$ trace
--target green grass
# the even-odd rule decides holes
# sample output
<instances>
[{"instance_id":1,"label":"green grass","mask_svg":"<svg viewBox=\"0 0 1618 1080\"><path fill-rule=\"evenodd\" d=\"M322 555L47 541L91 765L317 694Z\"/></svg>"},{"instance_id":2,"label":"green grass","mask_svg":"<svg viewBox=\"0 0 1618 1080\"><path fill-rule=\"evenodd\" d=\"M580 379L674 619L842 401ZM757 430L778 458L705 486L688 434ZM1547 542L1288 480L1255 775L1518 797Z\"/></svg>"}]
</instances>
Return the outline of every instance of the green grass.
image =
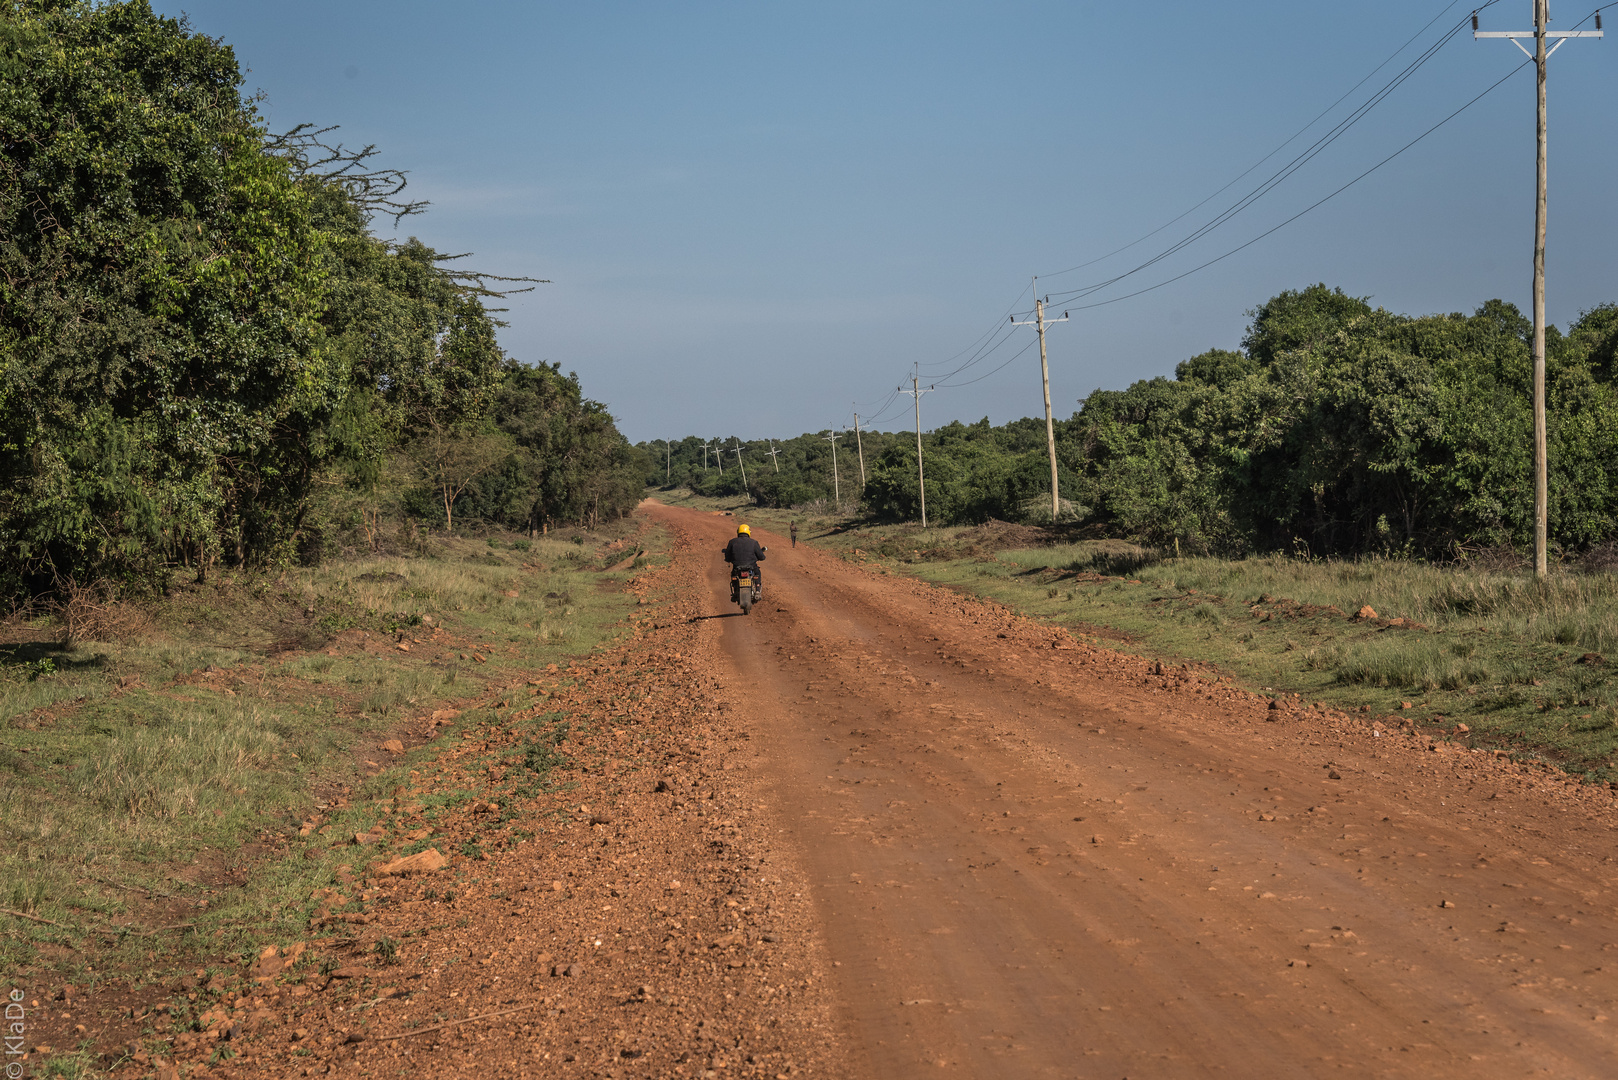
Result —
<instances>
[{"instance_id":1,"label":"green grass","mask_svg":"<svg viewBox=\"0 0 1618 1080\"><path fill-rule=\"evenodd\" d=\"M179 585L139 641L58 645L49 621L12 619L0 648L0 718L8 723L0 758L0 905L34 918L0 915L0 968L11 977L43 969L155 971L306 934L315 890L334 882L339 865L393 850L397 828L382 849L359 850L340 841L398 818L390 796L433 770L434 745L371 768L355 750L444 702L466 709L440 742L483 724L504 723L504 714L465 705L489 695L488 685L581 655L616 637L635 602L621 587L632 571L605 573L600 568L624 557L635 523L614 530L542 539L434 540L420 558L363 558L265 577L218 577L206 586ZM425 639L440 626L455 642L447 663L392 649L395 634ZM342 632L380 637L387 651L362 655L331 639ZM566 733L552 716L533 733L559 761ZM300 822L319 815L324 830L299 837ZM661 535L647 531L636 542L656 545ZM534 785L546 783L547 768L532 770ZM154 919L176 928L149 934Z\"/></svg>"},{"instance_id":2,"label":"green grass","mask_svg":"<svg viewBox=\"0 0 1618 1080\"><path fill-rule=\"evenodd\" d=\"M1380 717L1395 712L1444 728L1466 723L1472 742L1548 757L1594 779L1618 779L1618 577L1561 570L1543 583L1528 575L1383 559L1348 562L1309 561L1277 556L1244 559L1176 558L1117 540L998 548L993 529L863 527L818 541L846 556L991 598L1108 646L1164 659L1210 661L1258 690L1301 694ZM1388 627L1394 617L1421 624L1421 628ZM1352 618L1368 604L1378 620Z\"/></svg>"}]
</instances>

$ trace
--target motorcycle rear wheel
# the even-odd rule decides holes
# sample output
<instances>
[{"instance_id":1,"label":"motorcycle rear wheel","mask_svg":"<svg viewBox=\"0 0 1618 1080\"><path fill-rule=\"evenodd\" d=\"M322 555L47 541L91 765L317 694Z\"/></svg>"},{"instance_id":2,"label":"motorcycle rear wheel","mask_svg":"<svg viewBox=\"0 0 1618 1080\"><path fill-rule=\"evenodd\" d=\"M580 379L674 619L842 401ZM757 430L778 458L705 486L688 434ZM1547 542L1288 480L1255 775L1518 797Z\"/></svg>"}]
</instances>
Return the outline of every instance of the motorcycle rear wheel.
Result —
<instances>
[{"instance_id":1,"label":"motorcycle rear wheel","mask_svg":"<svg viewBox=\"0 0 1618 1080\"><path fill-rule=\"evenodd\" d=\"M742 609L744 615L750 614L751 609L753 605L753 598L751 589L740 590L738 601Z\"/></svg>"}]
</instances>

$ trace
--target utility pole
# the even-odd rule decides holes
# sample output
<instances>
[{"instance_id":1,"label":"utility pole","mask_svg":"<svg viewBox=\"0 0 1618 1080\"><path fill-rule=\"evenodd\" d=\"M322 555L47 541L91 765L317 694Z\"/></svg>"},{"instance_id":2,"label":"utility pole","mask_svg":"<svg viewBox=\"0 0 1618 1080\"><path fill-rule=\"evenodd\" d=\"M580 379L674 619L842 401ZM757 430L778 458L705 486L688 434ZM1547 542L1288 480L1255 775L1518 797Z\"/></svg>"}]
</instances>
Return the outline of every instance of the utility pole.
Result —
<instances>
[{"instance_id":1,"label":"utility pole","mask_svg":"<svg viewBox=\"0 0 1618 1080\"><path fill-rule=\"evenodd\" d=\"M779 474L779 469L777 457L779 452L773 445L772 440L768 453L771 458L775 473Z\"/></svg>"},{"instance_id":2,"label":"utility pole","mask_svg":"<svg viewBox=\"0 0 1618 1080\"><path fill-rule=\"evenodd\" d=\"M722 446L717 440L711 444L720 475L723 476L722 453ZM707 448L707 444L705 444L705 449Z\"/></svg>"},{"instance_id":3,"label":"utility pole","mask_svg":"<svg viewBox=\"0 0 1618 1080\"><path fill-rule=\"evenodd\" d=\"M840 483L838 476L836 453L836 440L846 436L834 432L822 438L823 441L830 441L832 449L834 478L834 504L840 514L841 509L840 498Z\"/></svg>"},{"instance_id":4,"label":"utility pole","mask_svg":"<svg viewBox=\"0 0 1618 1080\"><path fill-rule=\"evenodd\" d=\"M930 386L924 389L919 387L919 376L913 375L913 389L907 392L901 387L897 388L897 392L913 396L915 408L915 421L918 461L918 480L920 499L921 523L924 529L927 525L925 501L924 471L922 457L921 427L919 413L919 400L924 393L934 391L936 386Z\"/></svg>"},{"instance_id":5,"label":"utility pole","mask_svg":"<svg viewBox=\"0 0 1618 1080\"><path fill-rule=\"evenodd\" d=\"M1018 322L1013 316L1011 320L1013 325L1035 325L1038 333L1040 358L1051 482L1051 504L1052 524L1055 525L1059 515L1059 483L1049 383L1045 336L1046 319L1043 314L1043 301L1036 295L1035 320ZM1062 318L1050 322L1064 322L1068 320L1068 313L1064 311ZM1037 291L1037 278L1033 278L1034 286Z\"/></svg>"},{"instance_id":6,"label":"utility pole","mask_svg":"<svg viewBox=\"0 0 1618 1080\"><path fill-rule=\"evenodd\" d=\"M1535 62L1537 99L1537 176L1535 238L1533 264L1533 373L1532 380L1534 453L1535 573L1540 579L1548 576L1548 498L1547 425L1545 399L1545 348L1546 328L1545 305L1545 254L1547 211L1547 69L1549 56L1569 38L1602 38L1600 11L1596 12L1594 31L1549 31L1549 0L1534 0L1534 31L1480 32L1477 12L1472 15L1474 38L1507 38ZM1536 49L1531 54L1517 39L1533 37ZM1547 48L1547 40L1556 37L1556 44Z\"/></svg>"},{"instance_id":7,"label":"utility pole","mask_svg":"<svg viewBox=\"0 0 1618 1080\"><path fill-rule=\"evenodd\" d=\"M742 459L743 449L738 438L738 445L734 451L738 457L738 464L740 468L744 486L744 495L747 490L747 481L745 471L745 466Z\"/></svg>"},{"instance_id":8,"label":"utility pole","mask_svg":"<svg viewBox=\"0 0 1618 1080\"><path fill-rule=\"evenodd\" d=\"M862 492L866 482L863 461L863 450L860 430L859 417L856 411L854 414L854 429L855 431L860 473L860 480Z\"/></svg>"}]
</instances>

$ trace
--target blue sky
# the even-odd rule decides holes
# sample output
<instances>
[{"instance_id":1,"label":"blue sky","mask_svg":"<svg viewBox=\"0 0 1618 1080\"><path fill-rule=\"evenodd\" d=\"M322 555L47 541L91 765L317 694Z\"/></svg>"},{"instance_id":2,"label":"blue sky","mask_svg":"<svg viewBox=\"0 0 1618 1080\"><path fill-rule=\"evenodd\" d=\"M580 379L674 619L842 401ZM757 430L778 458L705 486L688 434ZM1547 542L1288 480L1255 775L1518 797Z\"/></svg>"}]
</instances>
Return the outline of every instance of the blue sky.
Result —
<instances>
[{"instance_id":1,"label":"blue sky","mask_svg":"<svg viewBox=\"0 0 1618 1080\"><path fill-rule=\"evenodd\" d=\"M869 418L917 363L925 385L1026 300L1030 274L1050 275L1134 240L1208 197L1303 127L1445 8L1443 0L1215 3L619 3L161 0L153 6L233 45L273 127L338 123L347 142L380 146L383 163L411 171L411 194L434 205L402 228L443 251L473 251L477 268L553 281L511 301L502 342L515 358L573 369L634 440L694 434L778 437L850 424L854 401ZM1049 334L1054 411L1066 417L1087 392L1165 373L1190 354L1239 343L1249 310L1279 291L1322 281L1400 312L1467 311L1496 296L1529 308L1533 211L1534 93L1530 67L1366 180L1284 229L1214 266L1144 296L1081 312ZM1573 40L1551 60L1549 312L1558 325L1618 296L1611 189L1618 164L1618 40ZM1405 144L1523 61L1509 41L1477 41L1458 36L1346 134L1275 190L1197 244L1128 280L1153 285L1254 238ZM997 351L923 400L924 426L988 416L996 423L1041 412L1037 356L1026 328ZM1080 288L1137 264L1219 212L1368 96L1469 10L1459 3L1304 138L1204 207L1119 257L1039 283L1041 293ZM1531 0L1501 0L1483 11L1485 29L1527 29ZM1555 0L1553 29L1570 29L1592 9ZM909 426L909 399L899 398L880 427Z\"/></svg>"}]
</instances>

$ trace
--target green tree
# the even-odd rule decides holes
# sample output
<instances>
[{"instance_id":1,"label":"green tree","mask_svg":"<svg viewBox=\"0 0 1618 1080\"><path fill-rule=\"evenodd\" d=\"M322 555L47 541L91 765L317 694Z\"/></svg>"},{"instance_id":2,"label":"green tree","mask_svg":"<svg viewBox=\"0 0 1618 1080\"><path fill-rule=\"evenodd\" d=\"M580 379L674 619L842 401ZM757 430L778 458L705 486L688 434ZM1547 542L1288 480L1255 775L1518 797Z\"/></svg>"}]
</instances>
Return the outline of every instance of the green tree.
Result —
<instances>
[{"instance_id":1,"label":"green tree","mask_svg":"<svg viewBox=\"0 0 1618 1080\"><path fill-rule=\"evenodd\" d=\"M443 256L413 236L401 244L380 239L373 233L376 218L390 218L393 226L425 209L426 203L405 200L406 174L374 165L375 147L354 150L326 141L332 129L300 128L266 140L269 147L291 165L296 180L311 199L313 218L326 240L324 308L320 322L325 347L345 376L344 393L320 439L320 446L362 504L361 517L374 521L395 493L379 486L385 464L396 449L423 439L444 443L469 438L489 410L506 373L507 360L495 337L498 325L483 301L531 289L514 287L533 278L514 279L456 269L458 256ZM408 460L419 460L423 446L413 445Z\"/></svg>"},{"instance_id":2,"label":"green tree","mask_svg":"<svg viewBox=\"0 0 1618 1080\"><path fill-rule=\"evenodd\" d=\"M1341 289L1329 289L1323 284L1317 284L1300 291L1285 291L1249 313L1252 321L1242 343L1243 352L1258 368L1269 366L1285 353L1318 346L1329 338L1372 314L1372 309L1366 300L1347 296Z\"/></svg>"},{"instance_id":3,"label":"green tree","mask_svg":"<svg viewBox=\"0 0 1618 1080\"><path fill-rule=\"evenodd\" d=\"M499 433L438 428L426 431L407 447L406 455L415 467L418 476L433 492L442 506L446 531L453 531L455 503L472 484L511 456L514 448L510 437Z\"/></svg>"},{"instance_id":4,"label":"green tree","mask_svg":"<svg viewBox=\"0 0 1618 1080\"><path fill-rule=\"evenodd\" d=\"M564 524L593 526L606 519L625 516L639 503L649 465L648 457L622 437L605 406L584 396L576 374L562 375L557 364L530 366L508 363L490 412L491 423L509 439L514 449L502 464L468 490L468 513L510 527L536 531Z\"/></svg>"},{"instance_id":5,"label":"green tree","mask_svg":"<svg viewBox=\"0 0 1618 1080\"><path fill-rule=\"evenodd\" d=\"M320 346L325 240L286 160L266 151L258 116L239 92L240 76L231 50L136 1L101 5L63 0L13 0L0 6L0 49L7 75L0 87L0 469L0 534L11 588L41 588L57 575L141 576L176 555L204 570L223 553L237 559L266 558L291 540L320 458L317 436L346 390L345 373Z\"/></svg>"}]
</instances>

